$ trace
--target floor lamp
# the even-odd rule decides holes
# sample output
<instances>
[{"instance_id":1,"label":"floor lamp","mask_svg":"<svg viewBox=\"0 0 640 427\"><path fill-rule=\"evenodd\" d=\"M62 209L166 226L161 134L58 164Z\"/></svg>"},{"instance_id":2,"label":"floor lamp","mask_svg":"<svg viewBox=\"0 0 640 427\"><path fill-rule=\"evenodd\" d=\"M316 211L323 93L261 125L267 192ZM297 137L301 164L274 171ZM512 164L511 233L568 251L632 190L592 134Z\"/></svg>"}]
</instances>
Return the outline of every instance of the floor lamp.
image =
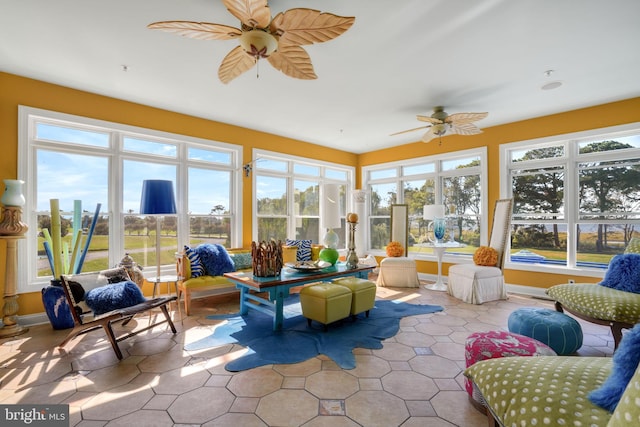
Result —
<instances>
[{"instance_id":1,"label":"floor lamp","mask_svg":"<svg viewBox=\"0 0 640 427\"><path fill-rule=\"evenodd\" d=\"M161 248L160 239L161 227L160 225L161 215L176 214L176 207L172 181L166 180L143 180L140 210L140 214L145 215L157 215L156 224L156 252L157 274L156 278L159 280L161 273Z\"/></svg>"}]
</instances>

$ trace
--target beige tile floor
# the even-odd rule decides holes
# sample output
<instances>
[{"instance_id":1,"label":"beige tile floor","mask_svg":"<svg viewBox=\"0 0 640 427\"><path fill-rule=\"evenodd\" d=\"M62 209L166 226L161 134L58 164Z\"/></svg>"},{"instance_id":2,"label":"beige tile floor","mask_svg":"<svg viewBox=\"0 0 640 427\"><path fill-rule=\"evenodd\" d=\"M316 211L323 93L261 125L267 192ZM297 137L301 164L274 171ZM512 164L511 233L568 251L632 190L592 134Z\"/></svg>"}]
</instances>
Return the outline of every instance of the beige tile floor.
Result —
<instances>
[{"instance_id":1,"label":"beige tile floor","mask_svg":"<svg viewBox=\"0 0 640 427\"><path fill-rule=\"evenodd\" d=\"M384 348L379 350L355 349L357 365L353 370L342 370L327 357L320 356L298 364L269 366L236 373L226 372L224 363L243 353L243 348L236 345L196 352L184 352L183 345L208 335L219 321L205 319L209 314L238 311L238 297L203 298L194 301L192 316L176 322L178 332L175 336L162 327L121 342L125 360L118 361L101 331L97 331L75 339L63 351L55 346L67 335L46 325L32 326L27 334L0 341L0 403L70 404L70 426L303 426L307 427L376 426L485 426L487 418L470 405L463 387L464 343L470 332L506 329L508 315L515 309L525 306L553 307L550 302L511 294L507 300L476 306L463 303L442 292L402 288L378 288L378 299L400 299L412 303L438 304L445 307L444 312L403 318L400 333L384 342ZM611 356L614 343L607 328L583 322L584 344L578 356ZM147 318L137 318L129 326L146 323Z\"/></svg>"}]
</instances>

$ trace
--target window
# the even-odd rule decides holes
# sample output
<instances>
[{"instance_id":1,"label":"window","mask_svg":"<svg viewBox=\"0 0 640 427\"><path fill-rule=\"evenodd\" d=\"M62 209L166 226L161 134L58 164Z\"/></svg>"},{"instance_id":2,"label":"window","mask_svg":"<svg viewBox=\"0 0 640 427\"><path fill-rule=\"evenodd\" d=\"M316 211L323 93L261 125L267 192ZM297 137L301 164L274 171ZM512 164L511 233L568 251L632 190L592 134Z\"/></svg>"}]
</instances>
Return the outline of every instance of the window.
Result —
<instances>
[{"instance_id":1,"label":"window","mask_svg":"<svg viewBox=\"0 0 640 427\"><path fill-rule=\"evenodd\" d=\"M20 247L20 257L26 261L20 271L21 292L39 289L52 278L52 270L44 243L51 231L51 200L58 200L60 215L62 273L78 271L80 258L83 271L94 271L117 265L127 252L143 267L156 265L156 221L160 221L161 263L166 272L174 272L175 252L185 244L195 245L205 242L215 242L230 247L242 244L240 196L242 147L101 121L20 106L19 177L25 181L26 203L23 218L30 228L27 240ZM173 181L178 214L159 217L139 214L142 184L145 179L164 179Z\"/></svg>"},{"instance_id":2,"label":"window","mask_svg":"<svg viewBox=\"0 0 640 427\"><path fill-rule=\"evenodd\" d=\"M597 271L606 268L611 258L622 251L630 239L637 236L640 219L640 125L631 125L601 130L510 144L503 146L501 162L506 168L505 192L514 198L513 226L510 261L512 267L563 268Z\"/></svg>"},{"instance_id":3,"label":"window","mask_svg":"<svg viewBox=\"0 0 640 427\"><path fill-rule=\"evenodd\" d=\"M296 239L308 239L321 244L326 233L325 224L322 214L325 203L322 198L325 184L338 184L340 189L340 206L341 228L334 230L340 238L340 247L345 248L345 216L349 207L347 195L353 188L354 168L306 158L293 157L271 152L254 150L255 159L253 168L255 203L254 207L255 219L253 235L258 237L253 240L262 241Z\"/></svg>"},{"instance_id":4,"label":"window","mask_svg":"<svg viewBox=\"0 0 640 427\"><path fill-rule=\"evenodd\" d=\"M475 149L438 156L420 158L399 162L381 164L363 168L363 181L369 195L369 207L368 241L370 250L383 250L389 241L390 231L390 208L392 204L407 204L409 208L409 223L408 252L417 255L431 255L431 250L424 250L424 243L428 242L427 223L423 218L423 206L427 204L443 204L448 218L449 229L447 237L466 244L464 248L447 251L447 255L462 256L472 254L482 241L488 240L486 233L486 149Z\"/></svg>"}]
</instances>

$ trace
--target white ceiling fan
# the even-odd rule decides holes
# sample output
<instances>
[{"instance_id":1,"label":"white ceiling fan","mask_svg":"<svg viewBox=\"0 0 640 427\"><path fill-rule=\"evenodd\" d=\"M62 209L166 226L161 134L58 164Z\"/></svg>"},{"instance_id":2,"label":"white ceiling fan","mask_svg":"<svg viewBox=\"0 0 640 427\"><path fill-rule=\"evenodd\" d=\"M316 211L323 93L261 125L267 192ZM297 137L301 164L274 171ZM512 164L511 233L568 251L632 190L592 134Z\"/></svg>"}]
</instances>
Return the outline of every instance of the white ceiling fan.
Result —
<instances>
[{"instance_id":1,"label":"white ceiling fan","mask_svg":"<svg viewBox=\"0 0 640 427\"><path fill-rule=\"evenodd\" d=\"M395 133L390 136L402 134L422 129L429 128L422 138L422 142L428 142L437 137L441 137L447 134L472 135L482 133L482 130L477 127L473 122L486 118L488 114L487 112L477 113L455 113L451 115L444 111L444 107L438 106L434 108L434 112L431 116L417 115L418 121L428 122L428 125L415 128Z\"/></svg>"}]
</instances>

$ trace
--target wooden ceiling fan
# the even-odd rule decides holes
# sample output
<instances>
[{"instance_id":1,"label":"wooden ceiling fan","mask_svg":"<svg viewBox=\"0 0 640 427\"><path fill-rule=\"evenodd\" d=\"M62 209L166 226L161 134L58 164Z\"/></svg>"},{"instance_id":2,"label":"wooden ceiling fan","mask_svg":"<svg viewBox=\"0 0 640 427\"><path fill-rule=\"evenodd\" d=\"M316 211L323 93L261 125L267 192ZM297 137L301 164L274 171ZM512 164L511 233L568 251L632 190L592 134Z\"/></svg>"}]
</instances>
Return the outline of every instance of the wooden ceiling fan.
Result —
<instances>
[{"instance_id":1,"label":"wooden ceiling fan","mask_svg":"<svg viewBox=\"0 0 640 427\"><path fill-rule=\"evenodd\" d=\"M223 60L218 71L219 78L225 84L252 68L260 58L266 58L271 65L288 76L300 79L317 79L309 54L300 46L332 40L347 31L355 21L355 17L343 17L306 8L296 8L279 13L272 19L271 12L266 0L221 0L231 14L240 20L240 28L215 23L184 21L162 21L149 24L147 28L165 31L200 40L221 40L238 39L240 45L234 48Z\"/></svg>"},{"instance_id":2,"label":"wooden ceiling fan","mask_svg":"<svg viewBox=\"0 0 640 427\"><path fill-rule=\"evenodd\" d=\"M428 125L391 134L391 136L407 133L422 129L429 128L422 138L422 142L428 142L437 137L441 137L447 134L472 135L482 133L482 130L477 127L473 122L486 118L488 114L487 112L479 113L455 113L451 115L445 112L443 106L434 107L434 113L430 116L417 115L418 121L428 122Z\"/></svg>"}]
</instances>

